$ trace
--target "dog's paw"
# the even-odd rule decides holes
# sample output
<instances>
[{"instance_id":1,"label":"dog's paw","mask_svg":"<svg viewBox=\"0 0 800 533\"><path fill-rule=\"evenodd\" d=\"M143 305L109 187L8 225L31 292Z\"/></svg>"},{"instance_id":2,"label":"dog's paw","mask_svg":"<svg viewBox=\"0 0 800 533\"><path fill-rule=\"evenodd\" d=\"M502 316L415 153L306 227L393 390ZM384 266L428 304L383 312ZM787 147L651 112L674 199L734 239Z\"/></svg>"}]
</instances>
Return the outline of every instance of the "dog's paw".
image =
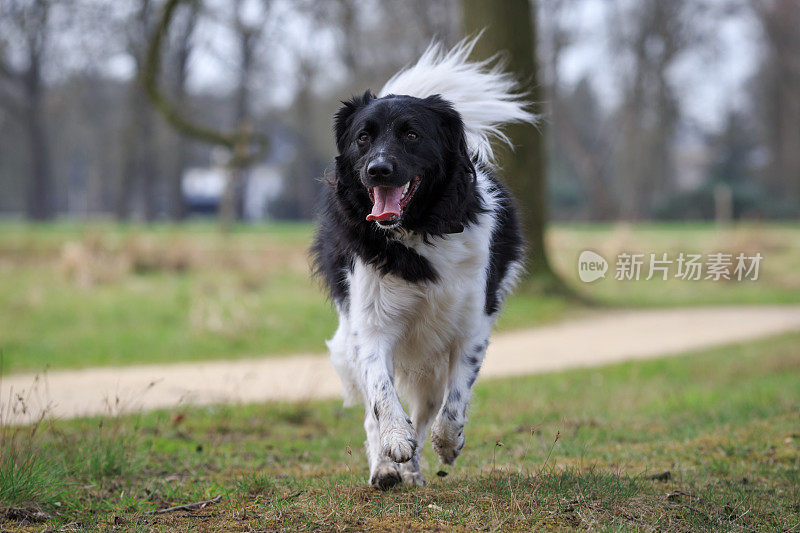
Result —
<instances>
[{"instance_id":1,"label":"dog's paw","mask_svg":"<svg viewBox=\"0 0 800 533\"><path fill-rule=\"evenodd\" d=\"M459 455L465 443L465 438L463 430L463 426L455 423L438 418L435 422L431 431L431 440L434 450L437 454L441 462L445 464L453 464Z\"/></svg>"},{"instance_id":2,"label":"dog's paw","mask_svg":"<svg viewBox=\"0 0 800 533\"><path fill-rule=\"evenodd\" d=\"M403 483L410 485L413 487L425 487L425 479L419 469L419 462L413 460L400 465L400 475L403 479Z\"/></svg>"},{"instance_id":3,"label":"dog's paw","mask_svg":"<svg viewBox=\"0 0 800 533\"><path fill-rule=\"evenodd\" d=\"M370 476L370 483L372 487L382 490L387 490L401 483L402 479L398 466L392 462L388 461L381 461Z\"/></svg>"},{"instance_id":4,"label":"dog's paw","mask_svg":"<svg viewBox=\"0 0 800 533\"><path fill-rule=\"evenodd\" d=\"M417 447L416 434L409 420L401 418L393 423L381 428L381 440L383 445L382 454L397 463L404 463L411 460L414 456Z\"/></svg>"}]
</instances>

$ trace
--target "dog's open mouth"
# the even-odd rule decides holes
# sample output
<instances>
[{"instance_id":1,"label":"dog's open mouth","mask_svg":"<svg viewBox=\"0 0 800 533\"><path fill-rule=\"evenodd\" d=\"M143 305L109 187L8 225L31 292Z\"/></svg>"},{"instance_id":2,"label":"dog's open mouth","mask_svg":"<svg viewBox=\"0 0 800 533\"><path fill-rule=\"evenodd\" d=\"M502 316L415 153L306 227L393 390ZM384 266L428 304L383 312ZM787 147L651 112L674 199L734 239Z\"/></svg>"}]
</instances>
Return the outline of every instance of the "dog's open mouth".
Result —
<instances>
[{"instance_id":1,"label":"dog's open mouth","mask_svg":"<svg viewBox=\"0 0 800 533\"><path fill-rule=\"evenodd\" d=\"M419 186L420 180L420 176L416 176L402 187L391 187L377 186L369 189L369 195L373 205L372 211L366 218L367 221L374 221L383 226L392 226L398 222L402 215L405 207L411 200Z\"/></svg>"}]
</instances>

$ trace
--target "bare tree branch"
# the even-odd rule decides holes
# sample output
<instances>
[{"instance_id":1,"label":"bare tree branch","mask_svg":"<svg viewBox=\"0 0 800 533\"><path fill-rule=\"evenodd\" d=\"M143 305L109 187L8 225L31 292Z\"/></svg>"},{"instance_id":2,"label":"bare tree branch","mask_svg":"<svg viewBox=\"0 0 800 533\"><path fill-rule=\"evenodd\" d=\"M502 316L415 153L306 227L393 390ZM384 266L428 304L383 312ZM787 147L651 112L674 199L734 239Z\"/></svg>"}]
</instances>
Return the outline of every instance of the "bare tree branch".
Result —
<instances>
[{"instance_id":1,"label":"bare tree branch","mask_svg":"<svg viewBox=\"0 0 800 533\"><path fill-rule=\"evenodd\" d=\"M198 0L167 0L160 19L150 40L141 80L152 103L171 126L184 135L212 144L225 146L233 152L232 166L242 166L262 154L268 146L267 137L241 125L236 131L222 131L210 128L195 121L183 110L171 100L159 86L159 76L163 43L177 8L180 4L196 2Z\"/></svg>"}]
</instances>

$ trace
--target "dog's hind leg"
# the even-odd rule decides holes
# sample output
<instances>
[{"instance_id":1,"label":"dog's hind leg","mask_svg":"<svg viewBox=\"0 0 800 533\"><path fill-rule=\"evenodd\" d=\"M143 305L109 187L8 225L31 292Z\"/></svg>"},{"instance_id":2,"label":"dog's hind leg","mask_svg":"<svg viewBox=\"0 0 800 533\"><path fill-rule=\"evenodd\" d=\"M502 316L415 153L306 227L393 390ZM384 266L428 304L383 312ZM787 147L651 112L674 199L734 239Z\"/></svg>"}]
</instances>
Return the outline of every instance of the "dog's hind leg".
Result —
<instances>
[{"instance_id":1,"label":"dog's hind leg","mask_svg":"<svg viewBox=\"0 0 800 533\"><path fill-rule=\"evenodd\" d=\"M451 371L446 398L434 422L431 433L431 438L433 446L442 463L453 464L458 456L465 443L464 428L467 421L467 410L471 396L473 386L480 370L488 345L488 327L485 336L478 336L463 349L455 354L451 362Z\"/></svg>"},{"instance_id":2,"label":"dog's hind leg","mask_svg":"<svg viewBox=\"0 0 800 533\"><path fill-rule=\"evenodd\" d=\"M350 327L346 313L339 309L339 325L333 338L326 342L330 353L330 358L332 365L340 377L343 387L342 392L345 406L355 405L361 401L361 395L357 378L358 374L356 346L356 340Z\"/></svg>"}]
</instances>

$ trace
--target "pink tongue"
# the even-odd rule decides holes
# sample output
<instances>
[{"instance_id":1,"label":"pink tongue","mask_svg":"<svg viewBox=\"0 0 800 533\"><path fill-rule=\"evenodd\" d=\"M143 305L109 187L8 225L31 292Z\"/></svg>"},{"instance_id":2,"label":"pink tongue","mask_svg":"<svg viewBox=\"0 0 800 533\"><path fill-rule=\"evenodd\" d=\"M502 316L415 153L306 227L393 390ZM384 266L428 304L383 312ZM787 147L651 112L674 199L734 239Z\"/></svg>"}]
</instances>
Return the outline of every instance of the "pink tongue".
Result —
<instances>
[{"instance_id":1,"label":"pink tongue","mask_svg":"<svg viewBox=\"0 0 800 533\"><path fill-rule=\"evenodd\" d=\"M399 204L403 194L403 187L394 188L390 187L384 187L378 186L373 189L374 203L372 211L365 219L369 221L382 221L402 214L402 209Z\"/></svg>"}]
</instances>

